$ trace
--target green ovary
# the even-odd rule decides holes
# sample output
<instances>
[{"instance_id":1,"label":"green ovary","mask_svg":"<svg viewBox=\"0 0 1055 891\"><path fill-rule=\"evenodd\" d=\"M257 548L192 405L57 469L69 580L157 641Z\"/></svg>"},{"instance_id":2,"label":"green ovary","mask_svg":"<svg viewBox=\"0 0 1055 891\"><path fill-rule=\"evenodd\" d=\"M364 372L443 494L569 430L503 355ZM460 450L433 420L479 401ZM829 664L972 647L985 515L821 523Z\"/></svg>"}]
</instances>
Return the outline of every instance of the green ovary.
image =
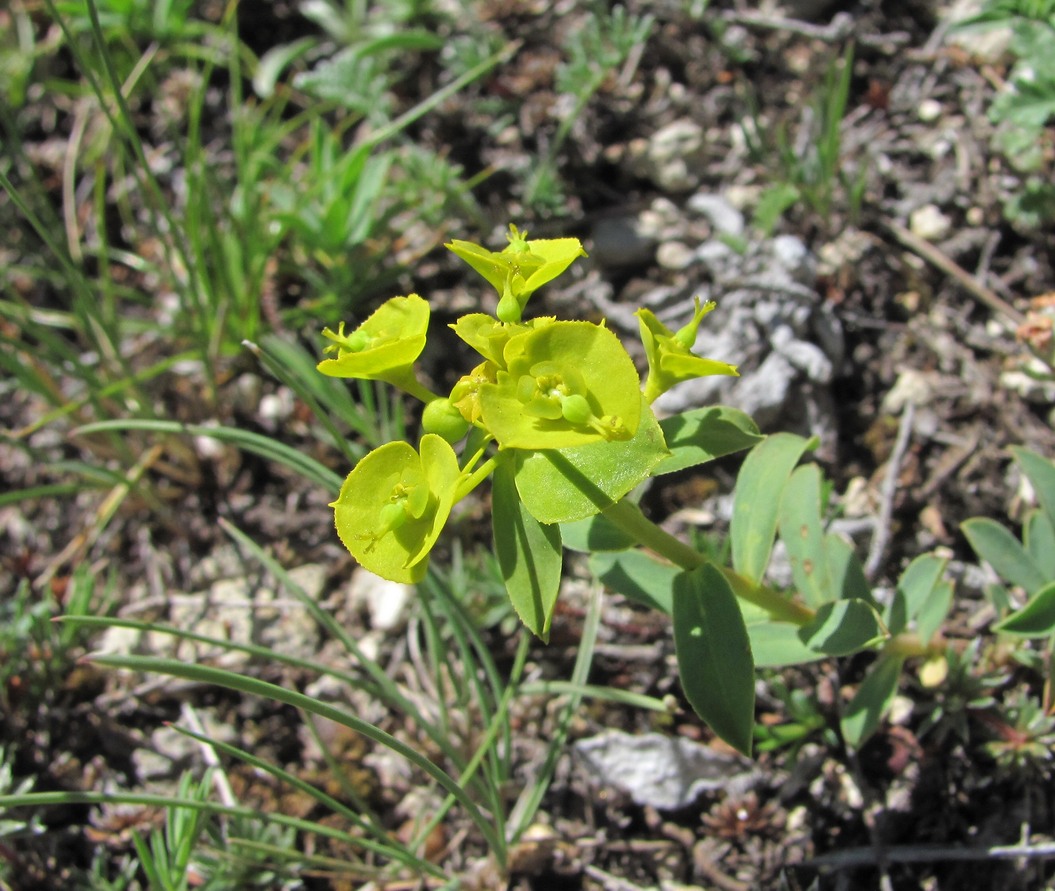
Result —
<instances>
[{"instance_id":1,"label":"green ovary","mask_svg":"<svg viewBox=\"0 0 1055 891\"><path fill-rule=\"evenodd\" d=\"M336 354L338 358L347 354L361 352L372 344L372 338L367 332L360 328L346 335L344 331L345 324L340 322L336 333L325 327L323 331L323 335L335 342L325 348L324 352Z\"/></svg>"},{"instance_id":2,"label":"green ovary","mask_svg":"<svg viewBox=\"0 0 1055 891\"><path fill-rule=\"evenodd\" d=\"M367 549L371 550L385 536L402 528L409 520L421 520L429 507L430 495L428 486L423 479L413 479L417 474L410 473L393 486L391 493L379 511L376 527L372 531L356 536L361 540L368 541Z\"/></svg>"},{"instance_id":3,"label":"green ovary","mask_svg":"<svg viewBox=\"0 0 1055 891\"><path fill-rule=\"evenodd\" d=\"M562 419L575 426L587 428L607 439L626 438L625 426L615 417L598 418L589 401L585 382L580 372L572 367L560 367L554 362L543 362L531 367L528 374L520 376L517 382L517 398L523 404L525 413L546 420Z\"/></svg>"}]
</instances>

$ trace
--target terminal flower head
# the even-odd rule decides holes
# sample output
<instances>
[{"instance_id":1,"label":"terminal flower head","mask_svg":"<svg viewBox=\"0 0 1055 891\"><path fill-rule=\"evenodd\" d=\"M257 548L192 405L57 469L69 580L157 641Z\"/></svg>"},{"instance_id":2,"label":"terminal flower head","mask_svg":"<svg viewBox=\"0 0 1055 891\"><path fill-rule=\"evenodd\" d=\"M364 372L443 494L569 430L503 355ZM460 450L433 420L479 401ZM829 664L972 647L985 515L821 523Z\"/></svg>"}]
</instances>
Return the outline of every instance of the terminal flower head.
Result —
<instances>
[{"instance_id":1,"label":"terminal flower head","mask_svg":"<svg viewBox=\"0 0 1055 891\"><path fill-rule=\"evenodd\" d=\"M649 368L644 391L645 398L650 404L660 395L679 383L701 376L718 375L738 376L737 367L727 363L697 356L691 352L696 339L701 321L716 305L714 301L703 302L696 296L694 303L695 310L692 320L676 333L667 328L650 310L642 308L637 311L641 336Z\"/></svg>"},{"instance_id":2,"label":"terminal flower head","mask_svg":"<svg viewBox=\"0 0 1055 891\"><path fill-rule=\"evenodd\" d=\"M494 252L468 241L453 240L446 246L485 278L496 289L500 298L497 311L498 318L504 322L515 323L521 320L526 301L535 290L559 276L579 257L586 254L579 239L571 238L529 240L526 232L521 233L512 223L507 237L510 243L501 252Z\"/></svg>"},{"instance_id":3,"label":"terminal flower head","mask_svg":"<svg viewBox=\"0 0 1055 891\"><path fill-rule=\"evenodd\" d=\"M336 500L330 506L334 509L336 529L342 542L363 567L388 580L413 584L424 577L430 553L455 503L457 486L461 476L457 457L452 447L437 434L424 434L418 452L406 442L396 441L385 444L362 458L348 475Z\"/></svg>"},{"instance_id":4,"label":"terminal flower head","mask_svg":"<svg viewBox=\"0 0 1055 891\"><path fill-rule=\"evenodd\" d=\"M416 293L387 300L353 332L347 335L341 322L336 333L325 327L322 334L333 342L323 351L333 355L318 364L317 368L321 373L334 377L380 380L392 383L420 398L424 394L413 373L413 365L424 349L430 313L428 303Z\"/></svg>"}]
</instances>

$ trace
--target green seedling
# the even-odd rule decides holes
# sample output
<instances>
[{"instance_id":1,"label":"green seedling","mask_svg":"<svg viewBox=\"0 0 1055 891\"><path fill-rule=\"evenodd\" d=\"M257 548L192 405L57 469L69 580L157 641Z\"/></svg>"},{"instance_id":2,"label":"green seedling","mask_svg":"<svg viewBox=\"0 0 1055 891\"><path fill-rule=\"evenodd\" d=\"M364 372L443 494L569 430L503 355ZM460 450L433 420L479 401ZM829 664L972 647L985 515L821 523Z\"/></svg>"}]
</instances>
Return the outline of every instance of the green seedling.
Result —
<instances>
[{"instance_id":1,"label":"green seedling","mask_svg":"<svg viewBox=\"0 0 1055 891\"><path fill-rule=\"evenodd\" d=\"M754 225L764 232L771 232L786 212L797 206L803 206L819 220L827 219L837 198L841 196L845 201L851 219L858 215L864 195L867 169L863 164L855 171L847 166L842 144L842 125L848 108L854 52L850 44L841 59L830 63L823 83L813 98L798 131L793 135L783 126L776 127L770 138L760 136L757 118L742 129L750 151L760 161L767 164L773 157L777 159L776 181L763 191L755 210Z\"/></svg>"},{"instance_id":2,"label":"green seedling","mask_svg":"<svg viewBox=\"0 0 1055 891\"><path fill-rule=\"evenodd\" d=\"M987 593L1003 615L993 629L1022 638L1050 638L1055 632L1055 465L1036 453L1020 447L1012 449L1015 459L1035 490L1039 506L1030 510L1024 517L1021 540L996 520L980 517L966 520L961 527L975 553L991 567L1005 584L991 585ZM1017 589L1025 595L1025 602L1017 607L1009 588Z\"/></svg>"},{"instance_id":3,"label":"green seedling","mask_svg":"<svg viewBox=\"0 0 1055 891\"><path fill-rule=\"evenodd\" d=\"M565 207L566 201L557 167L558 156L573 128L590 101L615 74L620 67L631 63L635 54L646 42L654 24L654 16L629 14L624 6L618 5L611 9L591 15L583 27L570 33L564 47L566 58L556 71L556 87L563 94L572 98L574 106L563 117L543 156L528 177L524 189L524 198L528 205L559 212ZM629 83L628 72L622 71L619 77Z\"/></svg>"},{"instance_id":4,"label":"green seedling","mask_svg":"<svg viewBox=\"0 0 1055 891\"><path fill-rule=\"evenodd\" d=\"M993 137L994 146L1004 157L1011 168L1022 176L1021 187L1005 199L1003 210L1007 220L1028 229L1040 229L1055 217L1055 188L1051 176L1049 124L1055 116L1055 60L1050 51L1055 35L1055 4L1048 0L986 0L977 14L956 25L959 30L974 30L1008 26L1012 32L1009 50L1013 62L1005 83L992 100L989 109L989 117L996 127Z\"/></svg>"},{"instance_id":5,"label":"green seedling","mask_svg":"<svg viewBox=\"0 0 1055 891\"><path fill-rule=\"evenodd\" d=\"M1022 521L1021 537L1017 537L1004 526L991 518L979 517L966 520L960 527L977 556L992 568L999 580L987 586L986 595L1000 616L992 629L1012 646L1012 655L1019 662L1034 669L1044 681L1043 694L1031 706L1025 702L1008 717L1007 727L1020 725L1020 731L1007 730L1005 739L992 744L995 758L1015 761L1021 753L1015 747L1021 744L1026 758L1036 751L1030 742L1035 734L1050 740L1050 723L1043 720L1053 715L1052 665L1055 658L1055 463L1021 446L1011 450L1015 460L1034 492L1037 505L1027 511Z\"/></svg>"}]
</instances>

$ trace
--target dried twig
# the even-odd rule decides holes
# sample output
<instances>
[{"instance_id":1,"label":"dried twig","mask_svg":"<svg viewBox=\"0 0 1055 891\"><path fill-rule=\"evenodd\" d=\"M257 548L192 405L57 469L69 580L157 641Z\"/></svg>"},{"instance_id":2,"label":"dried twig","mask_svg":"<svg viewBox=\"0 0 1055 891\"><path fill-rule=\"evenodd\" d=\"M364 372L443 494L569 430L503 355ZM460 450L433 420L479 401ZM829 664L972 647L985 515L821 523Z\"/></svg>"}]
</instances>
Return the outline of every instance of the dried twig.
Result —
<instances>
[{"instance_id":1,"label":"dried twig","mask_svg":"<svg viewBox=\"0 0 1055 891\"><path fill-rule=\"evenodd\" d=\"M905 404L902 415L895 444L887 463L887 470L881 492L882 499L879 513L864 569L866 578L872 581L877 574L889 541L894 499L896 494L900 466L909 443L915 411L914 403L910 401Z\"/></svg>"},{"instance_id":2,"label":"dried twig","mask_svg":"<svg viewBox=\"0 0 1055 891\"><path fill-rule=\"evenodd\" d=\"M978 300L1016 326L1020 326L1026 322L1025 316L1000 297L991 289L982 284L977 277L969 273L937 248L895 221L887 220L882 223L895 239L947 275L954 279Z\"/></svg>"},{"instance_id":3,"label":"dried twig","mask_svg":"<svg viewBox=\"0 0 1055 891\"><path fill-rule=\"evenodd\" d=\"M828 24L822 25L797 19L785 18L759 12L731 11L723 13L722 17L725 21L751 27L759 27L783 31L830 43L836 43L851 38L860 45L888 50L911 41L911 36L906 32L896 32L874 35L859 34L854 16L845 12L836 13Z\"/></svg>"},{"instance_id":4,"label":"dried twig","mask_svg":"<svg viewBox=\"0 0 1055 891\"><path fill-rule=\"evenodd\" d=\"M199 744L205 763L210 767L217 768L212 777L214 786L221 801L226 806L234 808L238 803L227 776L213 747L199 740ZM185 700L181 705L181 717L193 732L203 737L207 736L203 725L194 707Z\"/></svg>"},{"instance_id":5,"label":"dried twig","mask_svg":"<svg viewBox=\"0 0 1055 891\"><path fill-rule=\"evenodd\" d=\"M722 891L748 891L749 885L724 873L709 857L700 844L693 849L693 861L697 872L701 873L709 883Z\"/></svg>"},{"instance_id":6,"label":"dried twig","mask_svg":"<svg viewBox=\"0 0 1055 891\"><path fill-rule=\"evenodd\" d=\"M1021 844L983 848L979 847L959 847L936 845L909 845L883 849L881 855L885 863L899 863L969 862L974 861L1028 859L1055 859L1055 841L1032 845ZM874 865L880 861L880 853L871 847L859 847L821 855L803 864L807 867L822 867L839 869Z\"/></svg>"}]
</instances>

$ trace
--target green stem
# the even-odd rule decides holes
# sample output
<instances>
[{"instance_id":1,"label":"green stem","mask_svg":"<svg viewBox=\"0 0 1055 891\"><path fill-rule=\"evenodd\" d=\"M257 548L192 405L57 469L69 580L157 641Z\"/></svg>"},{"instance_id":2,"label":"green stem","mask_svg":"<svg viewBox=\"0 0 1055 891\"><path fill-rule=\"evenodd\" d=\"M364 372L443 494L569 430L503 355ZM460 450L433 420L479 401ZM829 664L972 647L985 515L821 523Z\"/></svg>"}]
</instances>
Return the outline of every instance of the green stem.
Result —
<instances>
[{"instance_id":1,"label":"green stem","mask_svg":"<svg viewBox=\"0 0 1055 891\"><path fill-rule=\"evenodd\" d=\"M710 563L723 574L737 596L764 609L775 619L789 622L801 626L809 623L815 616L815 612L799 602L788 599L773 589L753 582L738 573L714 563L703 555L646 518L637 505L624 499L603 510L604 516L635 539L642 546L651 550L688 571Z\"/></svg>"},{"instance_id":2,"label":"green stem","mask_svg":"<svg viewBox=\"0 0 1055 891\"><path fill-rule=\"evenodd\" d=\"M484 462L469 475L463 479L456 490L455 499L456 503L465 497L471 492L491 474L496 468L499 462L499 458L497 454Z\"/></svg>"}]
</instances>

